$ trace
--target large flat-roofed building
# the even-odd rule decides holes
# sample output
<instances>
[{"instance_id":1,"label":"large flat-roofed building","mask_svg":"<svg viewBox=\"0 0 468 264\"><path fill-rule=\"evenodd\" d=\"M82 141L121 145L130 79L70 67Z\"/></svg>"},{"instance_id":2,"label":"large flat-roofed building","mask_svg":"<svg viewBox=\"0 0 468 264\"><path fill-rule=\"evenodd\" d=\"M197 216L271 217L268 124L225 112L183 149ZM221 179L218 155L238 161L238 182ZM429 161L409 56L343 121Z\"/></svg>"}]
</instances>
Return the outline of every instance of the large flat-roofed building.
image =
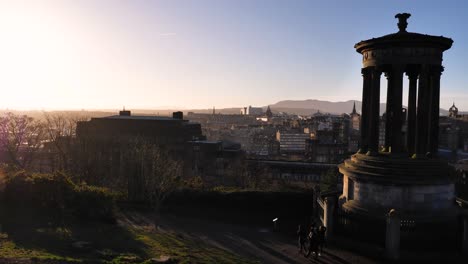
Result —
<instances>
[{"instance_id":1,"label":"large flat-roofed building","mask_svg":"<svg viewBox=\"0 0 468 264\"><path fill-rule=\"evenodd\" d=\"M77 127L77 137L93 137L99 139L127 139L136 137L140 137L162 145L186 144L188 141L199 140L204 140L202 133L200 123L195 123L184 120L181 112L175 112L173 117L151 116L132 116L130 111L120 111L119 115L97 118L93 118L89 121L78 122Z\"/></svg>"},{"instance_id":2,"label":"large flat-roofed building","mask_svg":"<svg viewBox=\"0 0 468 264\"><path fill-rule=\"evenodd\" d=\"M130 111L121 111L119 115L97 118L93 118L89 121L78 122L76 131L78 145L80 149L80 164L82 162L83 174L90 176L89 183L120 188L124 191L128 191L128 197L132 200L143 200L141 175L149 170L143 165L143 160L147 160L151 157L145 157L148 153L144 152L145 148L158 147L163 155L170 155L172 159L182 162L184 177L192 177L192 161L189 156L193 141L204 140L200 124L183 120L183 112L175 112L172 117L150 116L132 116ZM138 157L133 154L141 150L143 157Z\"/></svg>"}]
</instances>

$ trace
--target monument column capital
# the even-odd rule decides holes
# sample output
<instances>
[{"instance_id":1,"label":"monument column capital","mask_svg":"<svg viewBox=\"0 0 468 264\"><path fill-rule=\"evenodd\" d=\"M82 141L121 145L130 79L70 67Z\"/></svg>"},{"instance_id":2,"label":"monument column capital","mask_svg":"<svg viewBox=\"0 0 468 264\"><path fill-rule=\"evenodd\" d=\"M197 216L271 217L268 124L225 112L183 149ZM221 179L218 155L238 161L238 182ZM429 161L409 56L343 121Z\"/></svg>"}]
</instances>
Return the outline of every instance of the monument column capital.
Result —
<instances>
[{"instance_id":1,"label":"monument column capital","mask_svg":"<svg viewBox=\"0 0 468 264\"><path fill-rule=\"evenodd\" d=\"M419 72L417 71L407 71L406 74L407 75L409 80L411 81L412 80L417 80L418 76L419 76Z\"/></svg>"},{"instance_id":2,"label":"monument column capital","mask_svg":"<svg viewBox=\"0 0 468 264\"><path fill-rule=\"evenodd\" d=\"M435 66L431 66L429 70L431 76L439 76L439 78L444 70L444 67L440 65L433 65Z\"/></svg>"}]
</instances>

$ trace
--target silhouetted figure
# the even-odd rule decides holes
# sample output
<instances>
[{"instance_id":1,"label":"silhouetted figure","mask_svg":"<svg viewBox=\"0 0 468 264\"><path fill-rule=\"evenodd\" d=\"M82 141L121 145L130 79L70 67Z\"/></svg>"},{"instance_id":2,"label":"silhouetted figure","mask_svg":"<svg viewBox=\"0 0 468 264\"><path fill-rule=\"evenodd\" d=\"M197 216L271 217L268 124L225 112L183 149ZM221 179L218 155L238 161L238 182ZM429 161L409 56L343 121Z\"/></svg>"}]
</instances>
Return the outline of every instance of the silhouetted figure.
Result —
<instances>
[{"instance_id":1,"label":"silhouetted figure","mask_svg":"<svg viewBox=\"0 0 468 264\"><path fill-rule=\"evenodd\" d=\"M307 257L313 252L315 252L315 257L317 260L318 256L318 247L319 241L316 226L315 228L315 224L312 224L308 235L309 245L308 251L306 257Z\"/></svg>"},{"instance_id":2,"label":"silhouetted figure","mask_svg":"<svg viewBox=\"0 0 468 264\"><path fill-rule=\"evenodd\" d=\"M307 250L306 245L307 237L307 233L305 228L301 228L303 227L300 225L298 227L297 233L298 237L299 253L306 252Z\"/></svg>"},{"instance_id":3,"label":"silhouetted figure","mask_svg":"<svg viewBox=\"0 0 468 264\"><path fill-rule=\"evenodd\" d=\"M318 242L320 251L319 255L322 255L323 253L323 247L326 242L325 238L326 228L325 226L321 225L318 230Z\"/></svg>"}]
</instances>

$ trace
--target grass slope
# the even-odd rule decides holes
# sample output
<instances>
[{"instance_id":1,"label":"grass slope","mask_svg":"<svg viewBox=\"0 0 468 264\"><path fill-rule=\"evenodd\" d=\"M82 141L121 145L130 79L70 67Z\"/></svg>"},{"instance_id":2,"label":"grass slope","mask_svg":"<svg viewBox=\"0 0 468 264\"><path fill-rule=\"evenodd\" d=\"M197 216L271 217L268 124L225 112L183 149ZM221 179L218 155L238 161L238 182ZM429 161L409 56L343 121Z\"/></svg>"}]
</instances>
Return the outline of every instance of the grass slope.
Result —
<instances>
[{"instance_id":1,"label":"grass slope","mask_svg":"<svg viewBox=\"0 0 468 264\"><path fill-rule=\"evenodd\" d=\"M118 224L110 224L100 223L86 224L80 223L64 224L59 227L45 227L35 225L33 219L10 219L6 222L3 218L3 227L0 233L0 262L23 263L35 263L40 262L51 263L152 263L150 259L168 255L174 263L255 263L222 249L214 247L194 238L184 236L174 231L157 229L147 223L139 224L129 224L129 221L123 221L119 219ZM80 241L90 243L81 248L72 246Z\"/></svg>"}]
</instances>

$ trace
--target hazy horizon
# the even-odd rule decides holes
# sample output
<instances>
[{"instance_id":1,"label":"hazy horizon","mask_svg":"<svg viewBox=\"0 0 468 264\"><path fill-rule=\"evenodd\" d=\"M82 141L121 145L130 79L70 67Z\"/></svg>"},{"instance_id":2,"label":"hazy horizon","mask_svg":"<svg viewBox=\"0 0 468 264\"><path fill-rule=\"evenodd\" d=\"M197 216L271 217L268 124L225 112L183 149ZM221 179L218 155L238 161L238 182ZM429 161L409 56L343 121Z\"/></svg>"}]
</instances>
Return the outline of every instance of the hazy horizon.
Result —
<instances>
[{"instance_id":1,"label":"hazy horizon","mask_svg":"<svg viewBox=\"0 0 468 264\"><path fill-rule=\"evenodd\" d=\"M124 106L129 109L192 109L233 108L245 106L263 106L284 100L306 100L310 98L329 101L362 100L361 56L352 48L358 41L397 32L395 13L410 12L408 31L450 37L455 41L453 47L443 54L445 70L441 80L441 108L448 109L454 101L460 110L468 109L468 94L464 90L466 85L464 69L468 56L466 45L468 37L463 27L457 25L468 24L468 4L451 1L380 2L363 0L355 1L285 1L245 0L235 1L213 0L189 1L84 1L0 1L0 69L2 73L0 77L0 109L43 110L120 109ZM386 78L382 77L381 102L385 102Z\"/></svg>"},{"instance_id":2,"label":"hazy horizon","mask_svg":"<svg viewBox=\"0 0 468 264\"><path fill-rule=\"evenodd\" d=\"M279 102L286 101L303 101L314 100L333 103L343 103L352 101L359 102L361 100L346 100L334 101L322 100L311 98L306 99L287 99L274 102L264 105L244 105L234 106L220 107L212 106L191 108L192 107L170 106L164 106L144 108L138 107L131 108L124 106L119 107L99 108L82 108L78 107L74 108L49 108L45 107L39 108L0 108L0 110L27 111L81 111L79 110L88 111L106 111L111 110L111 111L127 109L128 110L174 110L178 109L183 110L211 110L215 107L215 109L230 109L241 108L249 106L256 107L265 107L273 105Z\"/></svg>"},{"instance_id":3,"label":"hazy horizon","mask_svg":"<svg viewBox=\"0 0 468 264\"><path fill-rule=\"evenodd\" d=\"M0 108L0 111L6 112L10 111L25 112L68 112L66 111L75 112L83 111L88 112L100 112L104 113L109 112L117 112L121 110L129 110L135 113L147 112L145 114L151 114L149 112L154 112L152 114L161 114L156 111L161 111L162 113L169 114L173 111L202 111L211 113L214 107L196 108L188 108L173 106L164 106L156 108L129 108L124 106L120 108L44 108L38 109L4 108ZM320 110L325 112L323 113L328 113L327 111L318 106L312 108L310 107L304 107L298 106L292 107L284 106L284 101L289 103L293 102L301 104L302 102L311 101L316 101L319 103L329 103L333 104L342 103L356 103L356 108L358 113L361 113L360 104L363 103L359 100L330 101L314 99L305 99L301 100L283 100L266 105L248 105L254 107L260 107L264 108L269 107L274 111L286 111L286 109L296 110L300 109L305 110L307 109L312 110ZM214 105L215 111L231 112L235 109L240 109L247 106L238 106L222 107L218 108ZM338 114L351 112L353 106L349 106L349 111L332 111L333 113ZM385 112L385 102L381 102L381 111ZM467 113L463 109L459 109L459 113ZM442 107L440 109L447 111L450 109ZM278 103L283 103L283 106L277 106ZM402 107L407 107L404 103Z\"/></svg>"}]
</instances>

